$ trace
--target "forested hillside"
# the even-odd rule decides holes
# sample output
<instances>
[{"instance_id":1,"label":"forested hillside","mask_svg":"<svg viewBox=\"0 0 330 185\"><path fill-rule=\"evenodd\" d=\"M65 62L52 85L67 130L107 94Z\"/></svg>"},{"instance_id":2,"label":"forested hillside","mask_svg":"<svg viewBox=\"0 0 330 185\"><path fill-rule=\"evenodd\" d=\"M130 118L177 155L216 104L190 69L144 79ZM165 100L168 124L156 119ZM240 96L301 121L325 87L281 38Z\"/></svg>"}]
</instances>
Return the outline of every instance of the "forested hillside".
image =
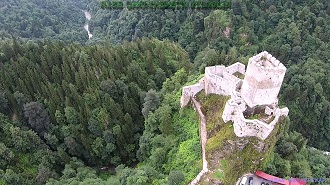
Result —
<instances>
[{"instance_id":1,"label":"forested hillside","mask_svg":"<svg viewBox=\"0 0 330 185\"><path fill-rule=\"evenodd\" d=\"M232 8L225 10L152 10L101 10L98 1L4 0L0 2L0 178L0 184L76 184L80 182L84 184L186 184L201 170L201 150L198 131L198 119L192 109L178 110L182 86L188 82L196 81L206 66L218 64L228 65L237 62L246 63L248 58L264 50L268 51L288 68L281 92L280 102L290 109L290 129L276 144L271 160L265 170L269 173L282 177L298 176L303 177L330 178L329 157L309 147L326 151L330 150L330 55L330 5L328 0L249 0L231 0ZM88 25L93 36L90 41L83 26L86 22L83 10L88 10L93 15Z\"/></svg>"},{"instance_id":2,"label":"forested hillside","mask_svg":"<svg viewBox=\"0 0 330 185\"><path fill-rule=\"evenodd\" d=\"M272 0L256 1L232 0L232 8L227 10L217 10L212 12L197 10L136 10L132 11L124 10L120 11L100 10L97 4L90 4L91 11L96 16L91 21L92 28L95 38L106 36L111 41L115 43L125 40L131 40L143 36L157 37L161 39L166 38L176 41L188 52L191 60L197 68L203 70L206 65L233 63L237 61L241 61L265 49L282 62L288 69L282 91L282 102L288 106L293 123L292 128L301 133L307 138L310 145L325 150L330 150L330 119L329 115L330 107L329 87L330 79L326 74L329 70L330 48L329 42L330 34L330 6L327 0L297 1L276 1Z\"/></svg>"},{"instance_id":3,"label":"forested hillside","mask_svg":"<svg viewBox=\"0 0 330 185\"><path fill-rule=\"evenodd\" d=\"M83 48L78 45L72 45L65 47L60 43L54 44L48 43L36 45L28 44L23 47L13 44L13 51L18 56L12 64L5 63L1 69L1 92L6 94L4 98L8 100L8 110L3 110L19 120L26 118L30 127L35 130L40 137L46 140L52 149L57 149L61 143L65 143L65 149L71 155L79 157L90 165L100 165L107 164L110 160L115 166L122 163L130 164L136 160L135 154L137 149L139 136L143 130L144 119L140 110L144 97L149 98L147 91L151 89L159 90L163 82L177 70L188 65L188 61L183 51L176 47L150 41L143 40L137 43L129 44L115 48L108 46L103 47L97 46ZM12 47L3 43L3 47ZM3 54L9 57L10 53ZM103 135L105 139L101 139Z\"/></svg>"},{"instance_id":4,"label":"forested hillside","mask_svg":"<svg viewBox=\"0 0 330 185\"><path fill-rule=\"evenodd\" d=\"M0 3L0 34L1 38L21 37L31 39L40 39L47 38L58 39L69 42L78 42L83 43L88 40L88 36L83 28L85 21L83 10L86 8L86 2L90 2L83 0L56 1L50 0L2 0Z\"/></svg>"},{"instance_id":5,"label":"forested hillside","mask_svg":"<svg viewBox=\"0 0 330 185\"><path fill-rule=\"evenodd\" d=\"M77 158L85 164L98 170L102 167L114 170L119 164L131 166L150 158L151 165L150 170L157 174L156 178L163 173L167 175L173 168L180 169L191 178L198 172L198 167L194 170L200 151L198 135L198 125L179 119L177 104L179 100L180 88L187 79L187 73L189 69L189 61L186 52L173 43L165 41L142 39L132 43L125 43L117 47L112 47L108 45L84 47L73 44L66 46L62 43L45 42L33 43L21 43L15 40L11 43L2 43L3 58L1 59L0 78L1 110L8 118L2 117L3 127L1 132L3 136L1 153L10 155L1 155L1 168L0 175L5 183L32 184L36 180L38 184L42 184L51 177L56 178L72 159ZM33 156L34 152L47 153L43 157ZM17 139L8 137L17 131ZM195 137L187 137L190 131ZM190 158L181 158L189 154ZM23 166L21 170L14 166ZM177 125L172 125L172 118ZM172 126L181 128L173 130ZM151 110L155 114L148 114ZM44 163L37 163L43 159Z\"/></svg>"},{"instance_id":6,"label":"forested hillside","mask_svg":"<svg viewBox=\"0 0 330 185\"><path fill-rule=\"evenodd\" d=\"M136 10L132 11L124 10L120 11L100 10L97 3L91 3L89 7L95 16L91 23L95 38L103 38L104 36L114 43L124 40L131 40L143 36L171 39L179 43L189 54L191 61L195 64L195 68L202 70L208 65L233 63L237 61L241 61L265 49L281 61L288 69L282 91L281 101L290 108L290 116L293 122L292 129L301 133L307 138L310 145L325 150L330 150L330 113L330 91L329 87L330 79L327 74L329 70L330 48L329 42L330 34L330 6L327 0L297 1L275 1L271 0L257 1L232 0L232 8L226 11L218 10L210 12L205 10Z\"/></svg>"}]
</instances>

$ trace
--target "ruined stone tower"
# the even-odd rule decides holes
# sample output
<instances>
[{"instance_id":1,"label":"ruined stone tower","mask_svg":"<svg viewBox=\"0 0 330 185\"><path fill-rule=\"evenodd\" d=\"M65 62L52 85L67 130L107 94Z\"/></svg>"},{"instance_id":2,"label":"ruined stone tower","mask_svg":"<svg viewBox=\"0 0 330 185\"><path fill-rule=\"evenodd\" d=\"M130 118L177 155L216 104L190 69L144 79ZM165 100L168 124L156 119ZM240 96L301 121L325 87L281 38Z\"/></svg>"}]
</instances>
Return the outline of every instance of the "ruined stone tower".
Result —
<instances>
[{"instance_id":1,"label":"ruined stone tower","mask_svg":"<svg viewBox=\"0 0 330 185\"><path fill-rule=\"evenodd\" d=\"M240 63L235 63L228 67L222 66L210 66L205 68L205 76L196 84L183 87L181 99L180 103L182 107L186 106L193 97L199 92L204 89L206 94L217 94L225 96L230 96L230 99L227 101L222 114L222 118L225 123L231 122L233 123L234 131L237 137L255 136L264 141L272 131L281 116L287 116L289 112L288 107L280 108L278 106L278 96L284 76L286 71L286 67L266 51L250 58L248 64L246 72L245 69L245 65ZM264 116L257 119L250 117L256 114L261 114Z\"/></svg>"},{"instance_id":2,"label":"ruined stone tower","mask_svg":"<svg viewBox=\"0 0 330 185\"><path fill-rule=\"evenodd\" d=\"M278 100L277 98L279 93L284 76L286 71L286 67L270 54L265 51L255 56L250 58L248 64L241 90L241 95L244 100L249 107L253 107L257 105L266 105L277 104Z\"/></svg>"}]
</instances>

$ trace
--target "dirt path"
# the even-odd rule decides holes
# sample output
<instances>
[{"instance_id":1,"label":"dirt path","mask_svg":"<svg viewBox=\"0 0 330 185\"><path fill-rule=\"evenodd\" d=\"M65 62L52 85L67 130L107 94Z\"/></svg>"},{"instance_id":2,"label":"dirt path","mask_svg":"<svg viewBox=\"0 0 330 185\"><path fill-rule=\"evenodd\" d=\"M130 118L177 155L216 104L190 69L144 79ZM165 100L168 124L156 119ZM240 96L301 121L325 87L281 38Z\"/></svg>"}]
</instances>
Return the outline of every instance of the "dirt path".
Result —
<instances>
[{"instance_id":1,"label":"dirt path","mask_svg":"<svg viewBox=\"0 0 330 185\"><path fill-rule=\"evenodd\" d=\"M199 115L200 119L200 134L202 149L202 154L203 168L199 174L196 177L190 184L190 185L194 185L199 182L199 181L201 178L208 170L207 166L208 166L206 159L205 148L207 139L206 124L206 120L201 110L201 106L199 102L192 97L191 98L195 111L197 111Z\"/></svg>"}]
</instances>

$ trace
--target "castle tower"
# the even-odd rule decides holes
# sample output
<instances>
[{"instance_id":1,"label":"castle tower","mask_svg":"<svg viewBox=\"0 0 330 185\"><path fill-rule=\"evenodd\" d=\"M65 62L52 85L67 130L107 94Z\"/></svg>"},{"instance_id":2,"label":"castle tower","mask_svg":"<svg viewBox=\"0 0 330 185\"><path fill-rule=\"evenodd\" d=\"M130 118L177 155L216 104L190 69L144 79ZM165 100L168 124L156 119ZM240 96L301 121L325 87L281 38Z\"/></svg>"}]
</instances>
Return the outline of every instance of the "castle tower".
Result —
<instances>
[{"instance_id":1,"label":"castle tower","mask_svg":"<svg viewBox=\"0 0 330 185\"><path fill-rule=\"evenodd\" d=\"M241 95L242 97L249 107L253 107L257 105L268 105L273 104L278 102L278 96L284 76L286 71L286 67L275 58L271 56L268 52L264 51L255 56L250 58L248 64L241 90Z\"/></svg>"}]
</instances>

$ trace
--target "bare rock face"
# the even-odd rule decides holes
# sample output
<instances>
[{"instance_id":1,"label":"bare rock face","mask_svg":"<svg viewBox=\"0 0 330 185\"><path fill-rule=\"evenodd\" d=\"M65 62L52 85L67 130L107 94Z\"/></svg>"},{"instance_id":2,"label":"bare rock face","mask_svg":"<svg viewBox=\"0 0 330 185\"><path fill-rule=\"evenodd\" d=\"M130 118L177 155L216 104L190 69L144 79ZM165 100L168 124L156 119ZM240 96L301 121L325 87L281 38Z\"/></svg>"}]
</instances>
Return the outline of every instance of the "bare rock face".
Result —
<instances>
[{"instance_id":1,"label":"bare rock face","mask_svg":"<svg viewBox=\"0 0 330 185\"><path fill-rule=\"evenodd\" d=\"M259 141L255 144L253 144L253 145L258 152L262 152L263 151L265 147L265 143L261 141Z\"/></svg>"},{"instance_id":2,"label":"bare rock face","mask_svg":"<svg viewBox=\"0 0 330 185\"><path fill-rule=\"evenodd\" d=\"M265 143L266 142L259 140L250 140L249 137L245 137L247 138L238 138L234 140L226 140L226 141L222 143L221 150L218 150L212 151L211 155L209 155L209 164L212 164L209 166L220 166L220 160L226 157L227 156L233 155L236 153L241 151L250 143L256 151L260 152L264 152L265 148L266 150ZM259 161L254 161L257 163L259 163Z\"/></svg>"},{"instance_id":3,"label":"bare rock face","mask_svg":"<svg viewBox=\"0 0 330 185\"><path fill-rule=\"evenodd\" d=\"M244 138L239 138L236 140L228 140L223 143L221 148L223 149L214 151L213 152L210 156L212 156L208 159L210 160L210 164L212 164L212 166L219 166L220 164L220 159L224 158L226 156L231 155L235 153L244 149L245 147L249 142L249 140Z\"/></svg>"},{"instance_id":4,"label":"bare rock face","mask_svg":"<svg viewBox=\"0 0 330 185\"><path fill-rule=\"evenodd\" d=\"M233 146L229 143L226 142L222 144L222 150L216 150L210 153L209 152L209 156L208 160L210 165L210 168L218 166L220 166L220 160L224 158L226 156L232 154L234 150L234 146Z\"/></svg>"},{"instance_id":5,"label":"bare rock face","mask_svg":"<svg viewBox=\"0 0 330 185\"><path fill-rule=\"evenodd\" d=\"M241 138L234 141L230 140L227 140L227 142L231 144L235 149L236 150L240 151L243 150L248 143L249 141L246 139Z\"/></svg>"},{"instance_id":6,"label":"bare rock face","mask_svg":"<svg viewBox=\"0 0 330 185\"><path fill-rule=\"evenodd\" d=\"M222 185L222 182L221 181L216 179L212 179L211 181L210 179L210 184L215 185Z\"/></svg>"}]
</instances>

